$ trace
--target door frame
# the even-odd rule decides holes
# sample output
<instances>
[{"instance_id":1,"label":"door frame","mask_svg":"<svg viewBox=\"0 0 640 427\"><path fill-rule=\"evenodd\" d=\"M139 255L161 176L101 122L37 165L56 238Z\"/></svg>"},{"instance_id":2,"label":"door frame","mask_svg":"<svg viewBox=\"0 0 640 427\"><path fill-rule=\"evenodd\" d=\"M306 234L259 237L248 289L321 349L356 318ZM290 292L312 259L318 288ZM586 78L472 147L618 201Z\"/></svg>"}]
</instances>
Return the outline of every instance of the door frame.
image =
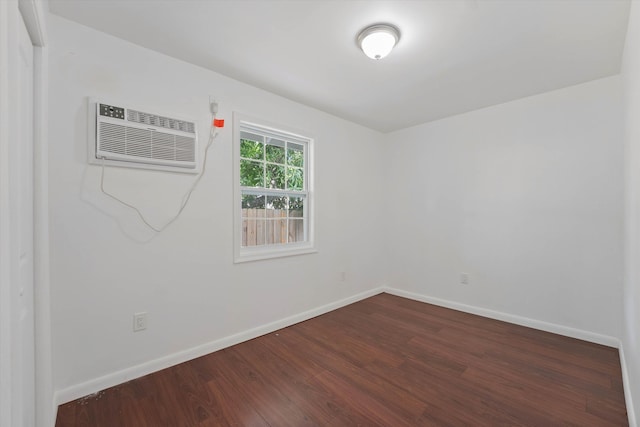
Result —
<instances>
[{"instance_id":1,"label":"door frame","mask_svg":"<svg viewBox=\"0 0 640 427\"><path fill-rule=\"evenodd\" d=\"M51 322L49 268L48 166L47 122L48 88L48 61L46 19L46 0L0 0L0 93L9 94L0 98L0 123L6 124L14 101L7 71L13 66L9 52L15 47L16 39L10 30L22 19L26 26L34 48L34 97L33 101L34 113L33 133L34 143L33 175L34 209L34 309L35 371L35 414L36 426L49 427L55 424L57 408L53 388L51 337ZM11 296L11 254L8 239L0 237L0 426L11 425L13 406L11 383L12 356L16 350L11 347L12 326L11 321L15 303ZM9 135L8 126L2 125L0 129L0 235L6 236L10 229L8 194L9 186L7 171L8 160Z\"/></svg>"}]
</instances>

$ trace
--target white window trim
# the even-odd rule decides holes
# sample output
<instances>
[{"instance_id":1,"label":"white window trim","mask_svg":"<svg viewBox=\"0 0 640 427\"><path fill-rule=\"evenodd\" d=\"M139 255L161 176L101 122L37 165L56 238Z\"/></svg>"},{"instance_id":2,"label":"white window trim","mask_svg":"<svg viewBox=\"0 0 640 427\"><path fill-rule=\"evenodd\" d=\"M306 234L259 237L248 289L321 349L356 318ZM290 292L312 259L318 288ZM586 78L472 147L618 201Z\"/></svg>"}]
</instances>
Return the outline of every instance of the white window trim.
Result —
<instances>
[{"instance_id":1,"label":"white window trim","mask_svg":"<svg viewBox=\"0 0 640 427\"><path fill-rule=\"evenodd\" d=\"M234 202L233 213L234 263L238 263L306 254L317 252L315 245L315 229L314 224L315 220L314 185L314 138L310 136L308 132L299 131L288 126L270 123L264 120L254 118L234 111L233 116L233 180ZM306 172L307 196L305 203L307 218L307 241L298 243L289 243L281 245L270 245L250 247L242 247L241 193L240 178L240 128L241 124L260 128L278 133L289 134L297 139L305 140L307 145Z\"/></svg>"}]
</instances>

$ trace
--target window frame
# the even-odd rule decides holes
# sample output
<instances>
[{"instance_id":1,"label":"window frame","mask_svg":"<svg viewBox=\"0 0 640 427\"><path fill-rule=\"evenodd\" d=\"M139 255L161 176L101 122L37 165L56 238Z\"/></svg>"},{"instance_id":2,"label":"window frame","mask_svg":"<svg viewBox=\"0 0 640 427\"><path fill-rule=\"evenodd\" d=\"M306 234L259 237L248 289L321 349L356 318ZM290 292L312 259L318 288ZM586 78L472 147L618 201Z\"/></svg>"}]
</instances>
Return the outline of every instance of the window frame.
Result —
<instances>
[{"instance_id":1,"label":"window frame","mask_svg":"<svg viewBox=\"0 0 640 427\"><path fill-rule=\"evenodd\" d=\"M309 136L309 132L302 132L291 127L270 123L264 120L254 118L234 111L233 116L233 180L234 202L233 213L234 263L238 263L299 255L317 252L315 247L314 222L314 194L313 187L314 175L313 171L314 159L314 138ZM262 187L241 187L240 182L240 172L241 158L240 154L241 140L241 131L268 134L265 136L281 137L293 143L305 145L304 174L304 187L302 191L296 190L270 189ZM303 218L306 222L306 240L302 242L296 242L255 246L242 246L242 202L243 190L249 193L271 195L287 195L291 193L306 193Z\"/></svg>"}]
</instances>

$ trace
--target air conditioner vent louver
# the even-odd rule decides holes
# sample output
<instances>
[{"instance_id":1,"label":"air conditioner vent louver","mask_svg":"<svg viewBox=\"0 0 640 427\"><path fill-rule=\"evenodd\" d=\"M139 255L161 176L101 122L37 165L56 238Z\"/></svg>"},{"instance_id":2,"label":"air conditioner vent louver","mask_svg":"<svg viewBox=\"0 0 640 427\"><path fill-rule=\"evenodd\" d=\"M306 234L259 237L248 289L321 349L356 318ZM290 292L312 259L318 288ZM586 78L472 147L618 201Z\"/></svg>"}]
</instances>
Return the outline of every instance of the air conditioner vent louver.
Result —
<instances>
[{"instance_id":1,"label":"air conditioner vent louver","mask_svg":"<svg viewBox=\"0 0 640 427\"><path fill-rule=\"evenodd\" d=\"M188 172L194 172L196 167L197 137L195 122L147 113L141 111L108 105L97 102L96 107L96 146L95 155L96 159L104 159L108 161L114 161L123 166L155 168Z\"/></svg>"},{"instance_id":2,"label":"air conditioner vent louver","mask_svg":"<svg viewBox=\"0 0 640 427\"><path fill-rule=\"evenodd\" d=\"M144 124L191 133L195 133L195 128L194 123L189 122L165 117L147 113L129 109L127 109L127 121Z\"/></svg>"}]
</instances>

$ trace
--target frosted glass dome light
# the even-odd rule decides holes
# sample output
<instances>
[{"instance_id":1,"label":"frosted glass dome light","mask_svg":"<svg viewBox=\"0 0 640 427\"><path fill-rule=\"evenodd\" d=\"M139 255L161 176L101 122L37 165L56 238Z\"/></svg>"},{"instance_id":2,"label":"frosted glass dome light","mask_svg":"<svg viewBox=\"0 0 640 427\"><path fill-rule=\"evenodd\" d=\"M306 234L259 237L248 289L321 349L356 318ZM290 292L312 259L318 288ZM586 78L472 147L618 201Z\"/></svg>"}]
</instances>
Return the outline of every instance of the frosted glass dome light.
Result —
<instances>
[{"instance_id":1,"label":"frosted glass dome light","mask_svg":"<svg viewBox=\"0 0 640 427\"><path fill-rule=\"evenodd\" d=\"M398 29L391 25L387 24L377 24L368 27L361 31L357 38L358 44L362 50L369 58L377 60L384 58L388 55L400 39L400 35Z\"/></svg>"}]
</instances>

